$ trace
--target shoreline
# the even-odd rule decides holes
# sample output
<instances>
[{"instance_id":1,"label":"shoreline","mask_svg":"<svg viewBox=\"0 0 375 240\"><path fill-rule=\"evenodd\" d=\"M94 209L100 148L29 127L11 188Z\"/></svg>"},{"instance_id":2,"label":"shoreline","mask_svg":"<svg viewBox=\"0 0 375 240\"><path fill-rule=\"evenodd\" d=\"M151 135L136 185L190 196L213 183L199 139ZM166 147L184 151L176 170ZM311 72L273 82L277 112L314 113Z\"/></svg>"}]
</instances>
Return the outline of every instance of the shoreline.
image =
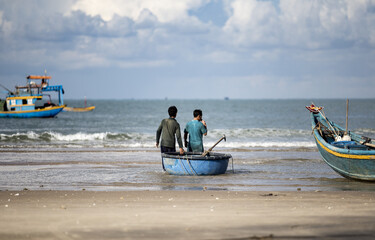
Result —
<instances>
[{"instance_id":1,"label":"shoreline","mask_svg":"<svg viewBox=\"0 0 375 240\"><path fill-rule=\"evenodd\" d=\"M292 239L314 239L318 238L333 239L373 239L375 235L375 196L374 192L318 191L314 192L294 191L212 191L109 191L53 191L33 190L31 191L0 191L0 239Z\"/></svg>"}]
</instances>

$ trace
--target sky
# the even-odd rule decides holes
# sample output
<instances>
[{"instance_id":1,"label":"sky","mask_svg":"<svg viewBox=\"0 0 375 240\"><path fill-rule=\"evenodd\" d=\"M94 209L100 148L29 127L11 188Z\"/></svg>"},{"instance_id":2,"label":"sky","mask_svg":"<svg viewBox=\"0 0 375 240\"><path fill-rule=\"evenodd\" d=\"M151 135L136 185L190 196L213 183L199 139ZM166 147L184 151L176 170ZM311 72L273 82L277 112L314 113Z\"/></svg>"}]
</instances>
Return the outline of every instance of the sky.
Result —
<instances>
[{"instance_id":1,"label":"sky","mask_svg":"<svg viewBox=\"0 0 375 240\"><path fill-rule=\"evenodd\" d=\"M375 0L177 0L53 0L0 0L0 83L10 89L25 84L27 75L42 75L45 71L52 76L51 85L63 84L65 91L65 99L125 99L222 99L227 96L232 99L349 98L375 98Z\"/></svg>"}]
</instances>

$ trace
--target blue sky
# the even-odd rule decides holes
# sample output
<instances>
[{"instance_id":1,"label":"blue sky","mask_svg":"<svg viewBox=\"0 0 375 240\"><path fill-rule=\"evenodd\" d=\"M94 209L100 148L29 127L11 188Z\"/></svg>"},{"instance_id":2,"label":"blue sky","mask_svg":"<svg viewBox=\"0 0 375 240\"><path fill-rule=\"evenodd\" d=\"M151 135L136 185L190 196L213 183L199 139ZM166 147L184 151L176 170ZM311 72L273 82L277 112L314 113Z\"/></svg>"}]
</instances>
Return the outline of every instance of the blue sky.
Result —
<instances>
[{"instance_id":1,"label":"blue sky","mask_svg":"<svg viewBox=\"0 0 375 240\"><path fill-rule=\"evenodd\" d=\"M375 1L301 0L256 1L252 0L179 0L108 0L104 1L82 0L11 0L0 0L0 83L9 88L25 83L25 77L30 74L43 74L45 69L52 78L51 83L64 84L66 98L130 99L161 99L165 98L192 99L220 99L225 97L246 99L273 98L375 98Z\"/></svg>"}]
</instances>

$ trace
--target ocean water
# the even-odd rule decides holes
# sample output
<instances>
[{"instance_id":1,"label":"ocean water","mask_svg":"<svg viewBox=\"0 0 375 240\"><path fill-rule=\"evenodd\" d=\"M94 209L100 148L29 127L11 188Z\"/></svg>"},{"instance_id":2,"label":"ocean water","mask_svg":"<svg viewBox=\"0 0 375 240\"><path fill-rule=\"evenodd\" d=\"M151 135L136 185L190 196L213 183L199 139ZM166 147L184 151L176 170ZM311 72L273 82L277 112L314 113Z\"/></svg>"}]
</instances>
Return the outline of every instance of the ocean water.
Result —
<instances>
[{"instance_id":1,"label":"ocean water","mask_svg":"<svg viewBox=\"0 0 375 240\"><path fill-rule=\"evenodd\" d=\"M311 133L310 113L304 108L312 102L323 107L326 117L345 127L346 100L179 100L88 100L89 105L97 106L94 111L84 113L62 112L54 119L0 119L0 190L21 190L26 188L33 190L93 190L106 191L129 190L196 190L209 189L234 191L257 190L267 191L300 190L304 191L329 190L375 191L375 184L348 180L337 174L324 163L318 152ZM179 111L177 117L183 131L185 124L193 118L192 113L195 108L203 109L203 118L208 124L208 135L203 139L206 150L225 134L227 138L227 142L221 142L214 150L218 152L229 153L234 157L226 174L215 176L171 176L162 171L160 152L155 146L155 132L162 119L168 117L167 108L172 105L176 105ZM349 129L369 137L375 138L375 99L350 100ZM74 107L83 107L83 101L66 100L66 105Z\"/></svg>"}]
</instances>

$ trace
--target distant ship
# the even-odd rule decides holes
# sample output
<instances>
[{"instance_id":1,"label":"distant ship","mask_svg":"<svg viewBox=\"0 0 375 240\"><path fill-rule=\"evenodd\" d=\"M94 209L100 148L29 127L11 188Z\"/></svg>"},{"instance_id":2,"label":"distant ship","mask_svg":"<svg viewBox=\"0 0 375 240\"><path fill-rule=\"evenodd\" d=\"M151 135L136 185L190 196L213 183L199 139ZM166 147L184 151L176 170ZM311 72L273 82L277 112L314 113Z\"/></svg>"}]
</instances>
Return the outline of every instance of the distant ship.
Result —
<instances>
[{"instance_id":1,"label":"distant ship","mask_svg":"<svg viewBox=\"0 0 375 240\"><path fill-rule=\"evenodd\" d=\"M0 100L0 118L52 118L62 111L65 106L63 100L64 89L62 85L49 85L50 76L43 76L29 75L27 78L27 82L25 86L16 86L15 92L4 87L8 92L5 100ZM52 103L50 94L46 94L46 92L56 92L58 96L58 103ZM48 97L47 101L43 103L42 101L44 97Z\"/></svg>"}]
</instances>

